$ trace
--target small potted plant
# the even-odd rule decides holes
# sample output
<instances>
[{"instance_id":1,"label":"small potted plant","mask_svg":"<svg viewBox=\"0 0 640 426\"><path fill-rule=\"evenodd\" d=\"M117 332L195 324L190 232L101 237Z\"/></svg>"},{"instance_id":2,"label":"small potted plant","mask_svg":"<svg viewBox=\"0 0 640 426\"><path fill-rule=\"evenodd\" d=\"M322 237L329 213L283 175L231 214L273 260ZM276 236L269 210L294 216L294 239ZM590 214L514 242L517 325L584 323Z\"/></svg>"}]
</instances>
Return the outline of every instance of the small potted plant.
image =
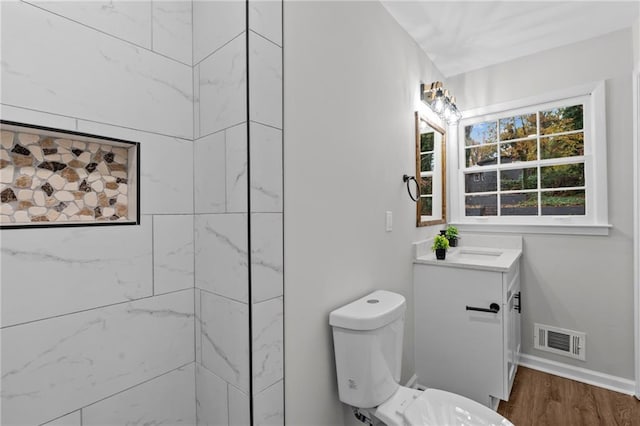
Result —
<instances>
[{"instance_id":1,"label":"small potted plant","mask_svg":"<svg viewBox=\"0 0 640 426\"><path fill-rule=\"evenodd\" d=\"M457 247L458 235L458 231L457 227L450 225L446 228L445 235L448 240L451 247Z\"/></svg>"},{"instance_id":2,"label":"small potted plant","mask_svg":"<svg viewBox=\"0 0 640 426\"><path fill-rule=\"evenodd\" d=\"M446 237L441 235L435 236L433 241L432 250L434 250L436 254L436 258L439 260L444 260L446 256L446 251L449 247L449 241Z\"/></svg>"}]
</instances>

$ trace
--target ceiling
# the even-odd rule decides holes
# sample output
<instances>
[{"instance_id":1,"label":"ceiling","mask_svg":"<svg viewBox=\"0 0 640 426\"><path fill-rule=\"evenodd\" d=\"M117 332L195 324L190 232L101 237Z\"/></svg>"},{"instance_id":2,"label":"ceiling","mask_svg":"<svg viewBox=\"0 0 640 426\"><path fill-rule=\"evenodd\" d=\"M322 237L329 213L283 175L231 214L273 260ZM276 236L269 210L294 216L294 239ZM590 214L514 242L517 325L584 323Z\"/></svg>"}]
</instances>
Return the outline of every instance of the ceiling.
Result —
<instances>
[{"instance_id":1,"label":"ceiling","mask_svg":"<svg viewBox=\"0 0 640 426\"><path fill-rule=\"evenodd\" d=\"M621 29L631 27L639 15L639 1L446 1L415 1L383 0L382 4L397 21L417 42L446 77L459 74L541 51L595 37Z\"/></svg>"}]
</instances>

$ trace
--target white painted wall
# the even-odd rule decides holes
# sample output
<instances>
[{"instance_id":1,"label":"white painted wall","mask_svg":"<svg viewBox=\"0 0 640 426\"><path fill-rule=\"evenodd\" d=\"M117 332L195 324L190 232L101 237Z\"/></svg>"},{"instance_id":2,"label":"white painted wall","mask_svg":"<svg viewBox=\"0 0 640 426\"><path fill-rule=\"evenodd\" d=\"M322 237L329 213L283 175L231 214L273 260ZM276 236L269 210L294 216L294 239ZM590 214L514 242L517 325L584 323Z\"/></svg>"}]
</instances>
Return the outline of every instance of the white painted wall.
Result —
<instances>
[{"instance_id":1,"label":"white painted wall","mask_svg":"<svg viewBox=\"0 0 640 426\"><path fill-rule=\"evenodd\" d=\"M435 228L415 228L415 205L408 197L401 175L415 173L414 113L419 103L419 84L437 79L441 76L426 56L378 2L284 2L284 50L285 272L285 368L286 422L293 425L343 424L342 409L337 392L332 338L328 320L330 311L373 290L386 289L404 294L409 303L405 333L403 379L413 375L412 265L411 242L436 233ZM393 211L393 232L385 232L385 211Z\"/></svg>"},{"instance_id":2,"label":"white painted wall","mask_svg":"<svg viewBox=\"0 0 640 426\"><path fill-rule=\"evenodd\" d=\"M626 379L634 379L633 292L633 269L632 94L631 73L633 66L631 29L613 33L594 39L547 51L450 78L447 83L457 95L464 110L528 97L593 81L606 80L606 93L609 220L613 226L608 236L525 235L522 268L523 313L522 332L523 353L576 366ZM587 332L586 363L533 349L533 322Z\"/></svg>"},{"instance_id":3,"label":"white painted wall","mask_svg":"<svg viewBox=\"0 0 640 426\"><path fill-rule=\"evenodd\" d=\"M636 69L640 69L640 17L635 23L632 28L633 46L633 54L634 62Z\"/></svg>"}]
</instances>

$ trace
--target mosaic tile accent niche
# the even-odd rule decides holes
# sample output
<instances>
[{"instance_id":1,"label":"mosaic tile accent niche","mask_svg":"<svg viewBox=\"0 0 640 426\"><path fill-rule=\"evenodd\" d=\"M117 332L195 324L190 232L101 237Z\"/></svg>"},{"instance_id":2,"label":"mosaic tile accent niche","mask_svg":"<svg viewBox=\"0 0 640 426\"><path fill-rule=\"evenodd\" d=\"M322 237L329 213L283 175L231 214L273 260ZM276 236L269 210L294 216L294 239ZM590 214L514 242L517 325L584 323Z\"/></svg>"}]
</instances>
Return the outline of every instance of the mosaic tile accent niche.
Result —
<instances>
[{"instance_id":1,"label":"mosaic tile accent niche","mask_svg":"<svg viewBox=\"0 0 640 426\"><path fill-rule=\"evenodd\" d=\"M37 226L139 223L138 171L139 143L74 132L1 121L0 126L0 227L4 228L28 226Z\"/></svg>"}]
</instances>

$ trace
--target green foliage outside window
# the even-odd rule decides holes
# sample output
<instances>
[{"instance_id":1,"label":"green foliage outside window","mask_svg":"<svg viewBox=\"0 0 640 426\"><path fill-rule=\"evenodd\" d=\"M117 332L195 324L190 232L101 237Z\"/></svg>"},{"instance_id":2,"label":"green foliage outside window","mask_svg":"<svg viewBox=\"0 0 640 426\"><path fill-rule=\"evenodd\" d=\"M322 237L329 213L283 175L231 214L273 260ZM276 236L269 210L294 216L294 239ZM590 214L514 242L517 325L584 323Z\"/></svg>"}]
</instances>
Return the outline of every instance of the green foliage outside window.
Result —
<instances>
[{"instance_id":1,"label":"green foliage outside window","mask_svg":"<svg viewBox=\"0 0 640 426\"><path fill-rule=\"evenodd\" d=\"M477 176L487 176L490 172L465 174L465 190L467 194L481 192L487 194L480 196L466 196L466 215L494 215L498 210L498 197L490 195L510 191L501 196L500 207L504 215L520 214L529 215L564 215L585 214L585 173L583 160L575 158L584 156L584 107L580 104L500 118L465 126L465 167L490 166L498 169L499 186L493 186L488 179L478 180ZM521 169L503 168L502 165L523 162L532 165ZM544 160L574 158L567 164L545 164ZM557 191L539 191L556 188L561 189ZM540 209L537 208L540 194ZM562 188L572 188L563 192Z\"/></svg>"}]
</instances>

